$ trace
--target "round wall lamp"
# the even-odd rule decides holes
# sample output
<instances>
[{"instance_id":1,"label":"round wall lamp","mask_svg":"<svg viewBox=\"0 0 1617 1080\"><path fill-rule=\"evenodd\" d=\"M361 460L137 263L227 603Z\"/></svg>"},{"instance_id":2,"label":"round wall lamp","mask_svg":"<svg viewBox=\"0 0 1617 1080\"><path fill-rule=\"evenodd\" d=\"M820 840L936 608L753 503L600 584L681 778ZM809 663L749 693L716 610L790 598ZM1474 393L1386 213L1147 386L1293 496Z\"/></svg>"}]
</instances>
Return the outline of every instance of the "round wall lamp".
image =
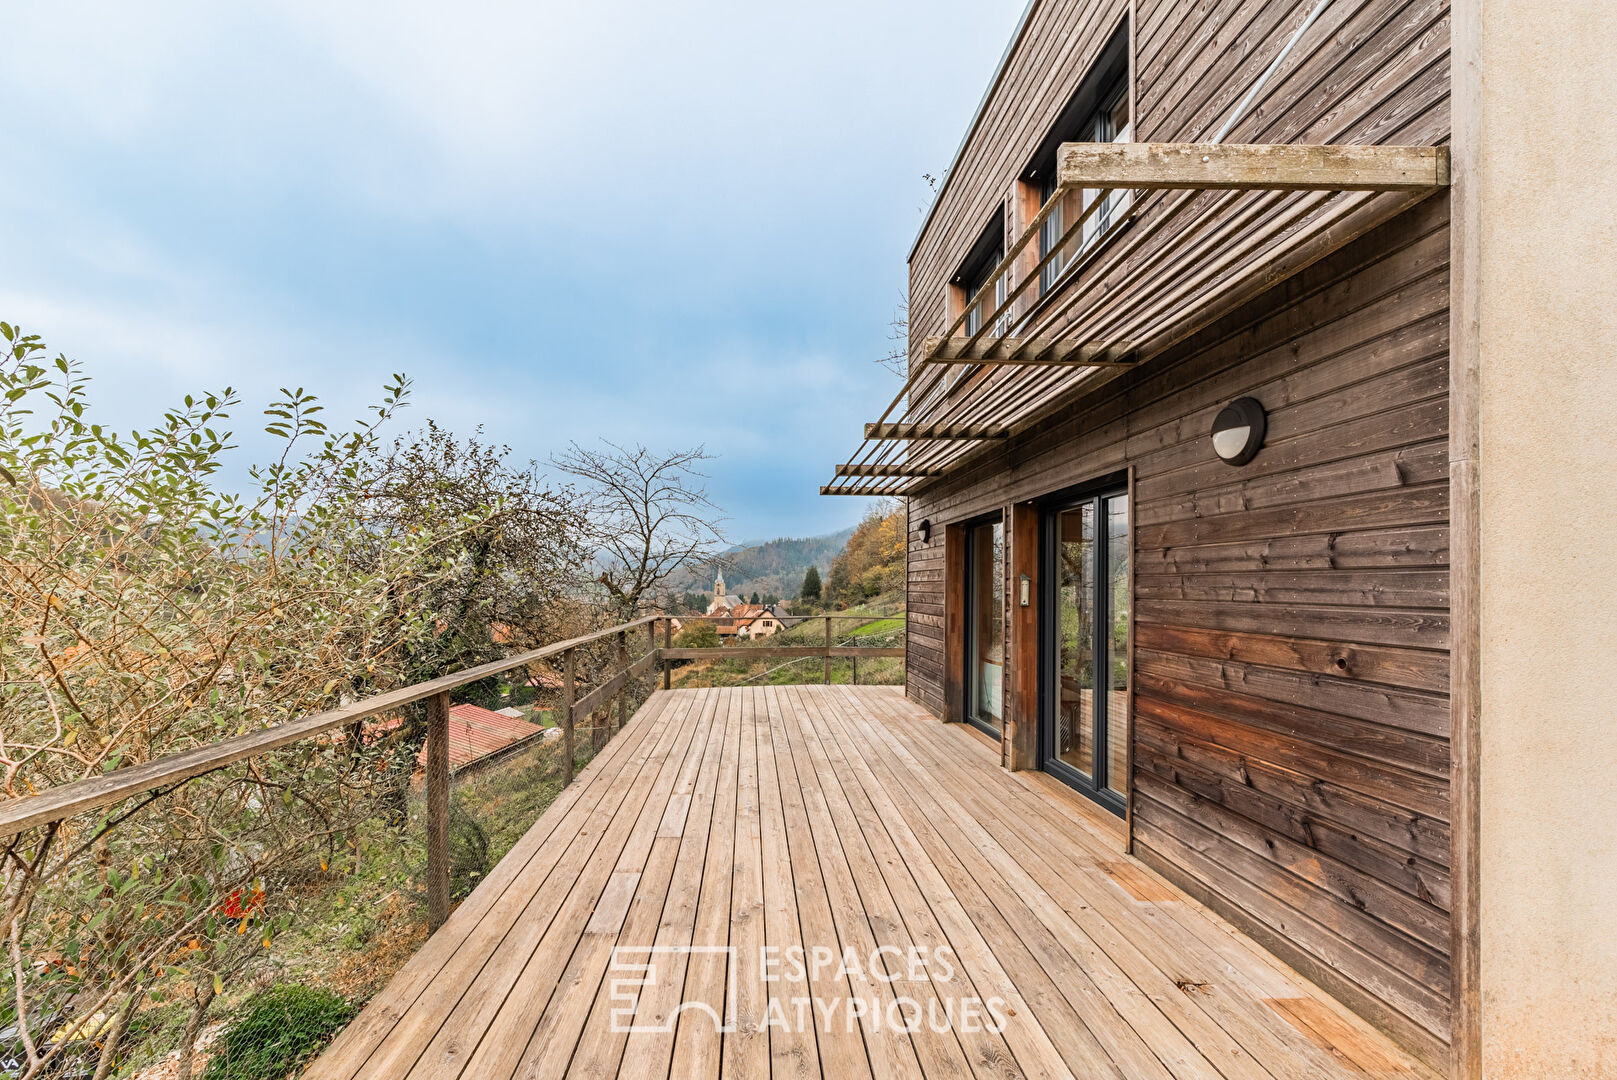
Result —
<instances>
[{"instance_id":1,"label":"round wall lamp","mask_svg":"<svg viewBox=\"0 0 1617 1080\"><path fill-rule=\"evenodd\" d=\"M1262 448L1266 432L1266 414L1260 402L1251 397L1243 397L1232 402L1219 412L1212 427L1212 440L1215 453L1222 461L1233 466L1241 466L1251 461Z\"/></svg>"},{"instance_id":2,"label":"round wall lamp","mask_svg":"<svg viewBox=\"0 0 1617 1080\"><path fill-rule=\"evenodd\" d=\"M923 519L919 524L918 529L921 541L923 545L929 544L931 533L931 523L929 519Z\"/></svg>"}]
</instances>

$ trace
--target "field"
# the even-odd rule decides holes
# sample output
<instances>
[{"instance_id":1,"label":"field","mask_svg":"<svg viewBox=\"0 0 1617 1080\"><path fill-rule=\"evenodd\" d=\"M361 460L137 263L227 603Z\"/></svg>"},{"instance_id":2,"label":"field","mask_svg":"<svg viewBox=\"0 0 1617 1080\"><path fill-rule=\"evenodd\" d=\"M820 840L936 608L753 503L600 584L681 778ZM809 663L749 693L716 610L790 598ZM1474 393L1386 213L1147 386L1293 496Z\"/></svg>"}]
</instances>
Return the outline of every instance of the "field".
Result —
<instances>
[{"instance_id":1,"label":"field","mask_svg":"<svg viewBox=\"0 0 1617 1080\"><path fill-rule=\"evenodd\" d=\"M788 685L825 682L825 666L822 658L779 659L747 658L746 652L782 646L819 646L826 642L824 617L810 616L788 629L770 638L727 643L725 648L735 650L735 658L683 662L674 669L673 683L675 687ZM837 646L900 647L905 643L901 596L880 596L868 603L834 614L868 617L868 622L839 618L832 622ZM861 659L857 663L857 682L861 685L901 685L904 680L904 661L900 658ZM855 661L837 658L831 664L831 683L853 684Z\"/></svg>"}]
</instances>

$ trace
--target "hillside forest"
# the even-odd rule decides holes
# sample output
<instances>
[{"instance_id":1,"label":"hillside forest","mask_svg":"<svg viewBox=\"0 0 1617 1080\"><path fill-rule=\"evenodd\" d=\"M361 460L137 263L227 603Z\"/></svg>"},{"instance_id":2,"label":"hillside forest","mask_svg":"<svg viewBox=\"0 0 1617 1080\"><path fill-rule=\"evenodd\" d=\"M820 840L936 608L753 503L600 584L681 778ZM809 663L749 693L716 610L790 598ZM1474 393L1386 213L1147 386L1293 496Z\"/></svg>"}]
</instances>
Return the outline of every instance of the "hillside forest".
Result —
<instances>
[{"instance_id":1,"label":"hillside forest","mask_svg":"<svg viewBox=\"0 0 1617 1080\"><path fill-rule=\"evenodd\" d=\"M905 506L884 501L874 506L854 529L841 552L835 557L816 597L800 595L799 602L821 609L843 609L868 603L879 597L900 597L905 583L907 519Z\"/></svg>"},{"instance_id":2,"label":"hillside forest","mask_svg":"<svg viewBox=\"0 0 1617 1080\"><path fill-rule=\"evenodd\" d=\"M674 577L663 599L664 610L677 614L705 612L712 597L712 585L715 575L722 570L731 596L742 601L769 604L784 603L789 614L802 615L844 610L882 599L901 600L904 586L907 523L904 505L883 500L871 507L858 525L840 532L811 538L773 540L763 544L735 547Z\"/></svg>"},{"instance_id":3,"label":"hillside forest","mask_svg":"<svg viewBox=\"0 0 1617 1080\"><path fill-rule=\"evenodd\" d=\"M854 531L850 527L834 533L805 538L779 538L760 543L733 546L715 557L685 568L669 580L663 608L677 614L706 611L715 577L722 570L732 595L748 601L757 593L760 603L776 603L796 597L807 569L814 566L822 577L829 573L832 561L840 554Z\"/></svg>"}]
</instances>

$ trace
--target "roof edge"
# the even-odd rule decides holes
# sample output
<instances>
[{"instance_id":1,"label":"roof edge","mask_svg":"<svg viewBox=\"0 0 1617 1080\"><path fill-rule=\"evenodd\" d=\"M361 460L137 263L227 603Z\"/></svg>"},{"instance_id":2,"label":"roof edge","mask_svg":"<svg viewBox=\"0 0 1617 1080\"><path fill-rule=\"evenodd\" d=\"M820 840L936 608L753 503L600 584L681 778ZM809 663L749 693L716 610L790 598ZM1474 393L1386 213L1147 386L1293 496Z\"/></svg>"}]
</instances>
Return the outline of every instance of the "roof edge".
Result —
<instances>
[{"instance_id":1,"label":"roof edge","mask_svg":"<svg viewBox=\"0 0 1617 1080\"><path fill-rule=\"evenodd\" d=\"M1041 0L1029 0L982 98L954 155L906 258L906 265L912 261L934 218L944 196L948 191L961 159L972 137L978 129L991 99L1002 82L1012 56L1021 42L1031 22L1032 15Z\"/></svg>"}]
</instances>

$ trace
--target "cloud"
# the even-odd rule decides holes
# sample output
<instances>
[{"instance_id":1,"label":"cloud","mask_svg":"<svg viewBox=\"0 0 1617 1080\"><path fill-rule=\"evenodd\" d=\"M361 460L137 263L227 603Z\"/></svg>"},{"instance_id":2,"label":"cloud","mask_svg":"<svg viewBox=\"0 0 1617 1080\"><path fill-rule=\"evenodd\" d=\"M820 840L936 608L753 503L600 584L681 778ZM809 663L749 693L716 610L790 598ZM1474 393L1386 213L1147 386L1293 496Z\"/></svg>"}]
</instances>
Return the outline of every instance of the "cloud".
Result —
<instances>
[{"instance_id":1,"label":"cloud","mask_svg":"<svg viewBox=\"0 0 1617 1080\"><path fill-rule=\"evenodd\" d=\"M99 399L124 427L184 393L232 382L257 402L284 383L309 385L341 411L357 411L393 370L418 377L416 421L430 414L460 429L480 422L528 457L598 432L663 445L705 441L726 457L715 465L715 488L747 502L731 513L747 535L828 527L858 515L858 504L814 497L815 485L893 389L876 367L925 190L919 175L946 165L1023 0L918 0L777 5L718 0L666 3L354 3L313 0L227 5L158 0L139 5L66 1L7 12L8 62L0 71L0 132L10 160L0 176L0 316L23 322L93 365Z\"/></svg>"}]
</instances>

